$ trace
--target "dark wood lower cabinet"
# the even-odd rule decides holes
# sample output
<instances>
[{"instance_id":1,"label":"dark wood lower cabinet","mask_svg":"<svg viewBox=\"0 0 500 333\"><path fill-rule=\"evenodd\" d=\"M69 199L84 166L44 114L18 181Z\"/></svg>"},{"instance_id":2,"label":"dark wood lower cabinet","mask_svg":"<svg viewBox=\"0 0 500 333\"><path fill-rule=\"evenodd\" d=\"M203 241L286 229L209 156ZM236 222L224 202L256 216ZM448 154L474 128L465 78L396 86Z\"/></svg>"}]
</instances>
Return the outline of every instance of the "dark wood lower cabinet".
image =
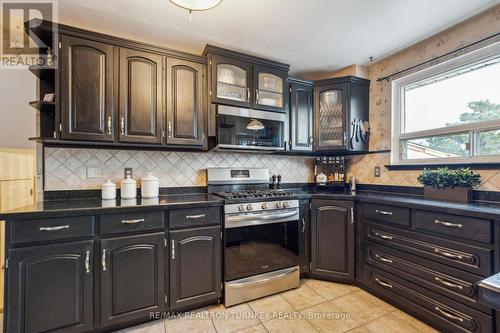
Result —
<instances>
[{"instance_id":1,"label":"dark wood lower cabinet","mask_svg":"<svg viewBox=\"0 0 500 333\"><path fill-rule=\"evenodd\" d=\"M175 231L170 231L170 248L168 252L170 255L169 279L170 287L170 310L176 310L183 309L218 299L221 295L221 231L220 226L211 227L191 229Z\"/></svg>"},{"instance_id":2,"label":"dark wood lower cabinet","mask_svg":"<svg viewBox=\"0 0 500 333\"><path fill-rule=\"evenodd\" d=\"M106 239L102 239L100 252L101 264L101 327L149 317L150 312L163 311L165 307L165 300L164 277L165 272L164 259L164 232L134 236L129 236Z\"/></svg>"},{"instance_id":3,"label":"dark wood lower cabinet","mask_svg":"<svg viewBox=\"0 0 500 333\"><path fill-rule=\"evenodd\" d=\"M9 250L9 260L11 264L8 270L8 291L7 328L8 332L18 332L27 333L60 331L65 332L83 332L93 328L93 272L92 268L93 256L93 240L76 242L14 249Z\"/></svg>"},{"instance_id":4,"label":"dark wood lower cabinet","mask_svg":"<svg viewBox=\"0 0 500 333\"><path fill-rule=\"evenodd\" d=\"M310 217L309 200L301 200L299 203L299 212L300 216L298 237L299 241L299 250L300 274L303 275L308 273L310 269Z\"/></svg>"},{"instance_id":5,"label":"dark wood lower cabinet","mask_svg":"<svg viewBox=\"0 0 500 333\"><path fill-rule=\"evenodd\" d=\"M355 243L354 207L352 201L338 201L314 199L311 202L311 276L317 278L335 281L342 281L349 282L354 281L354 273L355 255L354 257Z\"/></svg>"}]
</instances>

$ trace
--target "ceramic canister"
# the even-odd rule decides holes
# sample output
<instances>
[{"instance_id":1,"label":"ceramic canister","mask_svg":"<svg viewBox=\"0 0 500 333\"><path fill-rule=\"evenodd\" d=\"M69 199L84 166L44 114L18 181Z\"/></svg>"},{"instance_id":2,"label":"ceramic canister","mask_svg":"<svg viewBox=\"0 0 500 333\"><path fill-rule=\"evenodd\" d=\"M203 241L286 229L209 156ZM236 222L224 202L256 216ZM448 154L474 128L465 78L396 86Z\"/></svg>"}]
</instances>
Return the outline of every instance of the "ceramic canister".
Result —
<instances>
[{"instance_id":1,"label":"ceramic canister","mask_svg":"<svg viewBox=\"0 0 500 333\"><path fill-rule=\"evenodd\" d=\"M159 179L151 174L150 172L149 174L141 179L141 196L144 198L154 198L158 197L159 193Z\"/></svg>"},{"instance_id":2,"label":"ceramic canister","mask_svg":"<svg viewBox=\"0 0 500 333\"><path fill-rule=\"evenodd\" d=\"M137 192L137 187L136 180L132 179L130 175L128 175L127 178L122 180L120 184L120 188L121 198L124 199L131 199L136 198Z\"/></svg>"},{"instance_id":3,"label":"ceramic canister","mask_svg":"<svg viewBox=\"0 0 500 333\"><path fill-rule=\"evenodd\" d=\"M110 181L112 180L108 180L103 184L102 185L102 191L101 189L102 195L102 199L104 200L108 200L115 199L116 197L116 184L112 182Z\"/></svg>"}]
</instances>

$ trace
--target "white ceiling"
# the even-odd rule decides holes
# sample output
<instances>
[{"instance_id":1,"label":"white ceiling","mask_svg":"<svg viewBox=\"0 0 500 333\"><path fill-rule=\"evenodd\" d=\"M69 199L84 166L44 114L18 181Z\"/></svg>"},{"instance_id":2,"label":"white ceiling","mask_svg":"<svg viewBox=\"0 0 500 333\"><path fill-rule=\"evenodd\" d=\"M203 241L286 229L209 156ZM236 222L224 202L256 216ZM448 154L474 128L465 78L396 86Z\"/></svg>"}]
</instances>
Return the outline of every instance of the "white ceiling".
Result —
<instances>
[{"instance_id":1,"label":"white ceiling","mask_svg":"<svg viewBox=\"0 0 500 333\"><path fill-rule=\"evenodd\" d=\"M193 20L189 22L188 13L167 0L59 0L59 22L118 36L139 40L190 52L200 54L207 43L291 64L290 73L300 77L314 79L327 76L331 72L353 64L367 64L371 56L378 60L450 26L500 2L500 0L223 0L221 5L209 11L193 13Z\"/></svg>"}]
</instances>

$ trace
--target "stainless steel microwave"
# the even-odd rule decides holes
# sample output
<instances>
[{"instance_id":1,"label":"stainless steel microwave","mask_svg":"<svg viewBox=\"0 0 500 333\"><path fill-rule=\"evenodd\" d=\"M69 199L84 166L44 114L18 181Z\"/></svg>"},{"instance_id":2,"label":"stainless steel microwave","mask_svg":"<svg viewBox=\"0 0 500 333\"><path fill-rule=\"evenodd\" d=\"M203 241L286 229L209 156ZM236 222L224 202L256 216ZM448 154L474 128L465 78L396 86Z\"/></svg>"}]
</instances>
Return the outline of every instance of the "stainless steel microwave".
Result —
<instances>
[{"instance_id":1,"label":"stainless steel microwave","mask_svg":"<svg viewBox=\"0 0 500 333\"><path fill-rule=\"evenodd\" d=\"M218 104L216 118L216 145L213 150L225 150L258 151L268 152L284 150L284 138L285 114L281 113L219 105Z\"/></svg>"}]
</instances>

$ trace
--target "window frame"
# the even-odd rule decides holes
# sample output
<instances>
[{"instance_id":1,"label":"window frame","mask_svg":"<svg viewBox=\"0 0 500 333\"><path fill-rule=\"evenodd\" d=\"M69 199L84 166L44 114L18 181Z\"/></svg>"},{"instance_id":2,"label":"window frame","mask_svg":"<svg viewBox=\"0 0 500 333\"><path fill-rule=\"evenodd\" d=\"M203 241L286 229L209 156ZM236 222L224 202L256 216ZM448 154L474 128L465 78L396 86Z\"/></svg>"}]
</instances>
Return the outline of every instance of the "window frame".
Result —
<instances>
[{"instance_id":1,"label":"window frame","mask_svg":"<svg viewBox=\"0 0 500 333\"><path fill-rule=\"evenodd\" d=\"M500 163L500 155L476 155L478 148L479 132L496 129L500 129L500 119L496 120L490 120L466 124L462 124L434 129L417 131L402 133L404 126L405 105L404 94L404 89L419 82L437 77L447 73L459 70L461 68L471 66L477 63L500 58L500 41L490 45L432 66L392 81L391 88L392 101L391 142L391 165L409 165L420 164L424 165L484 163ZM469 157L426 158L428 159L403 159L403 140L423 138L448 134L459 134L460 133L469 132Z\"/></svg>"}]
</instances>

